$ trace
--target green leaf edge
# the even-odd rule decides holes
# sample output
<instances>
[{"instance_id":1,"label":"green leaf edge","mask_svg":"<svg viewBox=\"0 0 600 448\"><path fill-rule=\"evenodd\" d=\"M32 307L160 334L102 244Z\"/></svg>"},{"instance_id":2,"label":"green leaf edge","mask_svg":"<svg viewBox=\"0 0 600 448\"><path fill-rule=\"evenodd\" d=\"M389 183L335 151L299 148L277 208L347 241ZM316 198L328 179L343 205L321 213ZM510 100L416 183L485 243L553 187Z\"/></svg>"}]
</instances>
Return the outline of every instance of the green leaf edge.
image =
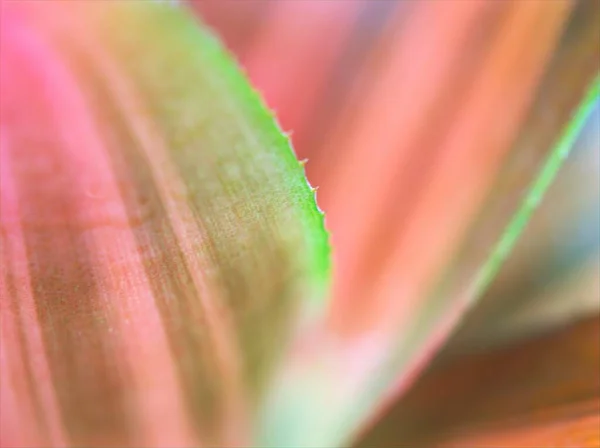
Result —
<instances>
[{"instance_id":1,"label":"green leaf edge","mask_svg":"<svg viewBox=\"0 0 600 448\"><path fill-rule=\"evenodd\" d=\"M255 119L260 121L265 128L275 126L278 132L276 145L281 155L289 165L291 173L296 171L303 177L310 192L304 203L303 211L306 217L305 226L308 239L312 244L313 252L312 261L314 281L324 289L328 287L331 271L331 248L329 242L329 234L325 226L325 216L323 211L318 207L316 199L316 189L312 187L305 174L305 164L299 161L293 148L289 135L284 132L280 125L274 112L269 109L260 93L251 84L243 70L234 57L221 43L203 22L197 21L197 25L209 44L213 45L212 56L216 67L225 72L231 81L231 86L236 89L236 94L255 109Z\"/></svg>"},{"instance_id":2,"label":"green leaf edge","mask_svg":"<svg viewBox=\"0 0 600 448\"><path fill-rule=\"evenodd\" d=\"M594 109L596 101L600 98L600 74L592 82L579 106L574 113L573 118L569 121L549 156L534 179L519 208L508 224L499 241L495 244L489 257L476 275L473 285L475 293L471 300L477 299L480 295L490 284L511 252L534 212L549 187L575 144L576 140L583 130Z\"/></svg>"},{"instance_id":3,"label":"green leaf edge","mask_svg":"<svg viewBox=\"0 0 600 448\"><path fill-rule=\"evenodd\" d=\"M331 275L331 250L328 232L325 225L325 215L316 203L316 189L311 186L305 174L305 163L298 160L288 134L282 130L274 111L270 110L259 91L253 87L242 66L220 40L213 30L187 8L181 4L153 3L156 9L176 10L177 14L165 19L178 20L179 26L187 28L178 30L182 35L187 34L189 40L202 45L215 70L222 74L239 100L245 102L252 114L255 121L259 123L262 131L276 129L273 133L273 142L290 171L290 175L302 176L307 187L302 193L301 212L304 216L304 226L310 254L307 262L311 265L310 273L316 295L308 299L328 300L326 292L329 287Z\"/></svg>"},{"instance_id":4,"label":"green leaf edge","mask_svg":"<svg viewBox=\"0 0 600 448\"><path fill-rule=\"evenodd\" d=\"M497 241L482 267L477 272L469 290L475 292L469 295L470 306L480 298L482 293L495 277L512 250L544 194L551 184L557 173L576 142L594 108L595 101L600 97L600 75L598 75L590 85L583 99L565 128L557 142L551 150L549 155L527 190L520 206L507 225L499 240ZM385 376L398 370L388 367L400 363L406 362L411 353L396 350L395 354L382 370L381 376L361 395L363 400L368 401L370 397L379 395L392 380ZM422 337L422 331L417 331L413 337L415 341L420 341L416 346L423 342ZM357 434L348 433L343 441L348 445ZM364 402L355 407L364 409L368 407Z\"/></svg>"}]
</instances>

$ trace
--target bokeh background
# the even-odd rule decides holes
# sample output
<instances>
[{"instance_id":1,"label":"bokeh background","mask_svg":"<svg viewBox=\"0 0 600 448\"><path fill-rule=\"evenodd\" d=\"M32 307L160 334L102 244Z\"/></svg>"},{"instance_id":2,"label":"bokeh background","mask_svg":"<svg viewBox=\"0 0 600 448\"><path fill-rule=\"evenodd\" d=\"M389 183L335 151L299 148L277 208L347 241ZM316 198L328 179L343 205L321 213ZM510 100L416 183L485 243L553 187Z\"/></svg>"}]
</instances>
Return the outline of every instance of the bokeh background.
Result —
<instances>
[{"instance_id":1,"label":"bokeh background","mask_svg":"<svg viewBox=\"0 0 600 448\"><path fill-rule=\"evenodd\" d=\"M317 198L332 236L335 260L334 303L348 304L350 295L358 314L370 312L358 302L368 301L381 271L390 268L390 251L401 242L404 225L443 148L443 135L460 124L461 114L477 113L466 105L482 70L521 50L523 65L542 49L534 28L499 49L494 45L499 36L510 32L502 26L512 2L332 0L206 0L190 2L197 14L215 30L234 53L291 138L298 157L307 160L307 177L318 189ZM469 311L417 386L397 404L382 427L367 436L366 445L386 446L390 432L407 440L419 441L429 424L451 431L459 424L498 419L550 406L572 396L599 395L600 358L598 314L600 307L600 115L598 103L583 132L510 257L476 306ZM569 107L568 97L583 81L577 76L586 58L598 66L598 45L590 39L598 30L599 2L578 2L537 86L520 94L537 98L531 107L538 121L521 118L521 129L511 140L516 152L532 145L547 146L556 136L561 118ZM522 82L522 70L515 66L499 84L488 84L478 94L494 96L493 88L508 90L482 120L474 133L508 132L501 123L519 111L510 88ZM453 200L453 190L437 197L441 209L420 232L424 242L445 227L443 204ZM458 171L457 182L467 182L477 162ZM496 387L499 392L485 406L477 396ZM537 372L535 388L518 372ZM412 269L406 259L391 266L401 272ZM515 354L510 347L526 338L528 342ZM482 162L480 168L491 176L496 172ZM340 312L338 318L350 322L353 315ZM562 392L555 390L558 379L567 385ZM486 139L481 140L480 155L486 151ZM471 145L468 132L463 137L465 146ZM513 401L515 392L523 397L519 404ZM443 396L451 406L439 405Z\"/></svg>"}]
</instances>

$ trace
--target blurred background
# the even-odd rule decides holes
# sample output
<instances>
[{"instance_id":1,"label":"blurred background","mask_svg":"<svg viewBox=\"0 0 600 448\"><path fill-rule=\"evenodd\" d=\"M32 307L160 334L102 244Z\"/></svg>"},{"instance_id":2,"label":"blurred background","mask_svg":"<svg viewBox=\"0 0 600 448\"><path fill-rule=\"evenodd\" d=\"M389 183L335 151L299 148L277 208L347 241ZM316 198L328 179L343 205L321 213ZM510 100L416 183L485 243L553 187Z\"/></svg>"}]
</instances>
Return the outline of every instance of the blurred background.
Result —
<instances>
[{"instance_id":1,"label":"blurred background","mask_svg":"<svg viewBox=\"0 0 600 448\"><path fill-rule=\"evenodd\" d=\"M600 1L556 2L317 0L205 0L189 2L199 16L221 36L279 119L299 158L307 160L306 170L331 233L335 260L332 323L343 335L383 319L382 315L401 315L403 307L416 308L424 290L406 285L429 282L442 271L458 279L477 262L478 245L489 244L506 221L524 195L533 171L537 171L599 67ZM496 419L522 411L532 412L571 395L599 394L600 359L598 314L600 307L600 112L597 104L573 150L510 256L478 302L464 317L424 377L388 418L387 424L366 439L383 447L390 431L408 440L429 424L452 428L459 421ZM522 403L502 402L502 394L512 396L514 384L531 385L515 371L537 372L538 389L523 394ZM439 406L439 397L450 388L465 394L466 382L474 383L477 375L484 380L464 402L449 394L450 407ZM460 247L464 256L440 258L439 265L452 267L429 270L418 266L436 265L435 257L420 256L422 252L454 253L453 240L470 240ZM483 410L477 395L493 387L503 391ZM470 223L461 234L453 224L453 212ZM557 380L581 387L555 393ZM530 342L517 354L510 352L511 344L526 339ZM389 305L389 297L397 296L409 303ZM481 354L492 348L497 352L488 359ZM560 355L569 368L555 366ZM555 378L544 383L544 375Z\"/></svg>"}]
</instances>

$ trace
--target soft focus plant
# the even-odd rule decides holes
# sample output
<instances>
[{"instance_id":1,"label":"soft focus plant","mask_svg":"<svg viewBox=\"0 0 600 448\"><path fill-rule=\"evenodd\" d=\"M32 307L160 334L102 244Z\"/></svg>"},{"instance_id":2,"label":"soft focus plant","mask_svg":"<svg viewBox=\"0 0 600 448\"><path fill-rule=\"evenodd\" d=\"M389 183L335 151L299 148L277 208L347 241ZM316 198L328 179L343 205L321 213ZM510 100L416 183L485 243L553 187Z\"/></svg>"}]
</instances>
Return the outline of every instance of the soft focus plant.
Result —
<instances>
[{"instance_id":1,"label":"soft focus plant","mask_svg":"<svg viewBox=\"0 0 600 448\"><path fill-rule=\"evenodd\" d=\"M479 302L589 118L599 93L600 15L598 2L375 2L353 1L217 2L210 0L185 5L144 1L7 1L1 3L0 98L1 275L0 280L0 446L346 446L486 446L597 445L599 381L593 364L599 360L597 310L588 292L577 312L596 316L554 335L498 349L493 346L530 327L538 309L550 310L540 327L565 315L526 289L511 316L495 307L506 294L497 286ZM320 186L318 200L326 215L326 223L288 139L234 60L191 11L199 11L232 49L293 137L300 157L310 157L308 179ZM574 402L579 405L518 427L504 425L502 418ZM594 271L597 248L566 263ZM466 313L465 321L418 382L416 378ZM356 29L363 49L341 54ZM547 352L553 349L571 368L558 369ZM518 262L500 274L516 285ZM502 389L502 393L482 398L488 387ZM565 281L561 296L578 292ZM493 348L484 359L472 351ZM518 404L512 407L502 400L503 393ZM376 421L394 403L393 409L377 426ZM341 80L337 91L326 79ZM570 380L584 385L578 388L565 387ZM331 274L329 238L335 267ZM574 430L573 441L560 438ZM560 373L546 378L547 368Z\"/></svg>"}]
</instances>

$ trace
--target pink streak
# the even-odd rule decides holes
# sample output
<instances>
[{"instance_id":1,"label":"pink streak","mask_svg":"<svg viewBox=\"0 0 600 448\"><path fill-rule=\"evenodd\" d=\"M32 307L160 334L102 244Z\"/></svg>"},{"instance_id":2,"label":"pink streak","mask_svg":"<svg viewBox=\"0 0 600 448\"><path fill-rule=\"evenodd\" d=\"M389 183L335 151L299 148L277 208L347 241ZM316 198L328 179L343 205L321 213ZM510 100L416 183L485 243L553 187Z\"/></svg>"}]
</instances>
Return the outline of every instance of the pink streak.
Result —
<instances>
[{"instance_id":1,"label":"pink streak","mask_svg":"<svg viewBox=\"0 0 600 448\"><path fill-rule=\"evenodd\" d=\"M15 186L10 167L10 130L4 127L0 127L0 222L2 234L2 247L0 252L2 264L0 291L1 342L0 349L1 364L0 403L1 446L42 446L48 444L55 446L65 446L65 440L58 407L31 288L27 257L21 225L21 219ZM34 426L37 421L33 413L32 394L37 394L47 429L49 439L45 440ZM1 37L4 45L15 40L14 25L6 11L2 19L2 32ZM16 297L11 298L19 305L21 316L20 322L10 308L9 292L6 282L9 271L14 277ZM36 390L26 390L22 382L25 377L22 355L29 353L28 361ZM9 61L3 59L0 83L4 89L7 83ZM19 328L24 333L25 347L20 346L18 334ZM3 57L9 52L5 48Z\"/></svg>"},{"instance_id":2,"label":"pink streak","mask_svg":"<svg viewBox=\"0 0 600 448\"><path fill-rule=\"evenodd\" d=\"M56 156L70 159L73 172L77 173L77 183L70 188L76 193L81 223L86 225L84 238L91 252L96 254L95 275L100 286L109 323L106 329L114 345L115 362L122 362L123 371L133 376L132 394L135 398L134 417L137 421L134 438L140 446L191 446L199 444L193 437L184 409L180 386L174 371L174 361L170 352L162 325L132 232L128 227L127 213L121 198L102 143L103 136L98 134L84 99L76 87L78 83L50 47L31 30L15 23L4 34L11 40L10 45L30 64L35 66L42 82L47 83L48 97L59 137L63 144L63 153ZM44 25L44 18L36 15L37 26ZM14 73L11 81L18 85L18 73ZM44 378L47 388L51 390L49 378ZM39 333L39 328L34 324L32 334ZM59 18L55 16L49 19L55 22ZM38 352L43 353L40 342Z\"/></svg>"},{"instance_id":3,"label":"pink streak","mask_svg":"<svg viewBox=\"0 0 600 448\"><path fill-rule=\"evenodd\" d=\"M312 111L316 105L336 62L357 18L362 2L356 1L333 1L308 0L273 3L261 28L260 34L244 59L248 74L253 83L263 94L268 105L275 108L278 118L285 130L292 130L295 136L294 140L305 131ZM299 145L299 156L303 157L305 149Z\"/></svg>"}]
</instances>

